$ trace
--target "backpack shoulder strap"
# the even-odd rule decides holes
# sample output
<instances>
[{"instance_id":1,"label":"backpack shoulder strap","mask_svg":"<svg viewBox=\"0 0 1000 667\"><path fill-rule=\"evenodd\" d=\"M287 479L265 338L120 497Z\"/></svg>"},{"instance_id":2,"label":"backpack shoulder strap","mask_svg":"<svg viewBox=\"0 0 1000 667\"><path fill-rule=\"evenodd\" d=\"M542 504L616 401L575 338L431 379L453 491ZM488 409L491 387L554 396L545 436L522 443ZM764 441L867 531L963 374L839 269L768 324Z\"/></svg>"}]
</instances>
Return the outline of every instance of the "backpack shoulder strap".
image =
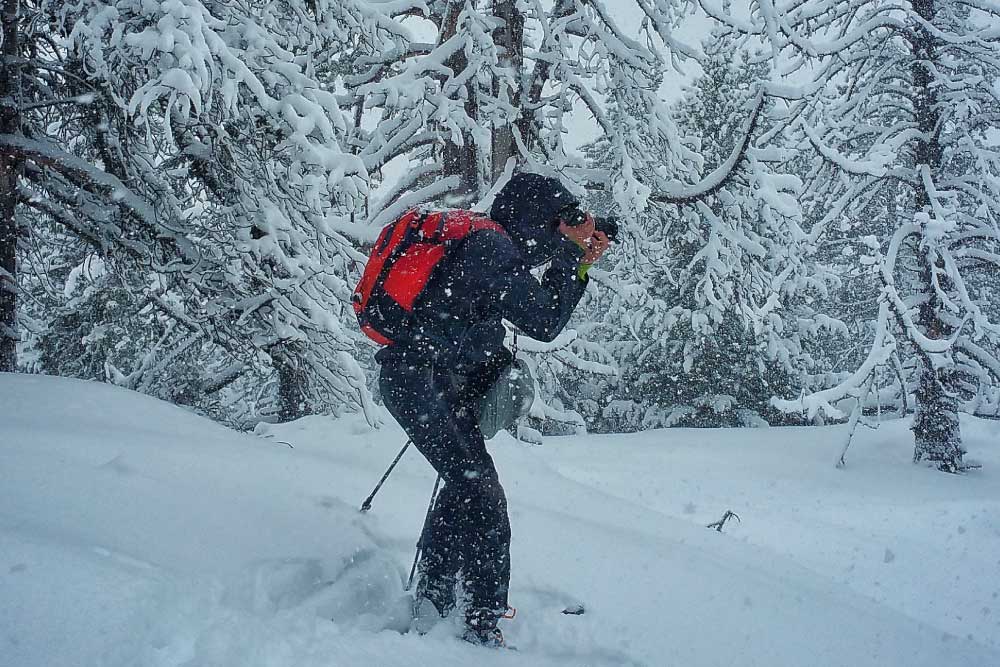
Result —
<instances>
[{"instance_id":1,"label":"backpack shoulder strap","mask_svg":"<svg viewBox=\"0 0 1000 667\"><path fill-rule=\"evenodd\" d=\"M446 215L440 231L440 241L447 242L463 239L474 232L484 230L496 231L507 237L507 233L501 225L481 214L469 211L453 211Z\"/></svg>"}]
</instances>

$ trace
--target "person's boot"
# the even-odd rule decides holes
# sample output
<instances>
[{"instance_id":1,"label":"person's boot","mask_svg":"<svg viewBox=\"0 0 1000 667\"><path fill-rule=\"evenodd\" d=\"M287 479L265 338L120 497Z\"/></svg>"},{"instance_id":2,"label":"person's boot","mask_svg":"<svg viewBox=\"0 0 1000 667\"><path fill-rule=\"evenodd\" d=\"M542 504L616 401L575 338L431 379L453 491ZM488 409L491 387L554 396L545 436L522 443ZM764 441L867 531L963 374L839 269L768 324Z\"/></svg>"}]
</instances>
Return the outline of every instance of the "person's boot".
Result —
<instances>
[{"instance_id":1,"label":"person's boot","mask_svg":"<svg viewBox=\"0 0 1000 667\"><path fill-rule=\"evenodd\" d=\"M466 613L466 629L463 635L464 640L473 644L490 648L506 648L503 632L496 626L502 615L492 610L470 609Z\"/></svg>"}]
</instances>

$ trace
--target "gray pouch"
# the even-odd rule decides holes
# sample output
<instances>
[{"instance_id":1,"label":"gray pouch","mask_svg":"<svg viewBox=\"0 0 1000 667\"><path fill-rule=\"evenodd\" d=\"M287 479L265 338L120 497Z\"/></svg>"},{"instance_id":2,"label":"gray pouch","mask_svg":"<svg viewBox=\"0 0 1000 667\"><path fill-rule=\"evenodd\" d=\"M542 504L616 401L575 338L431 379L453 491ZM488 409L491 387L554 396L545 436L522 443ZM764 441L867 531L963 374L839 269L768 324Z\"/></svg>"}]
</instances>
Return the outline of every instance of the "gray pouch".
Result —
<instances>
[{"instance_id":1,"label":"gray pouch","mask_svg":"<svg viewBox=\"0 0 1000 667\"><path fill-rule=\"evenodd\" d=\"M480 405L480 429L485 439L493 438L499 432L513 426L518 419L527 415L535 398L535 382L527 365L523 360L515 359L512 364L505 369L490 389Z\"/></svg>"}]
</instances>

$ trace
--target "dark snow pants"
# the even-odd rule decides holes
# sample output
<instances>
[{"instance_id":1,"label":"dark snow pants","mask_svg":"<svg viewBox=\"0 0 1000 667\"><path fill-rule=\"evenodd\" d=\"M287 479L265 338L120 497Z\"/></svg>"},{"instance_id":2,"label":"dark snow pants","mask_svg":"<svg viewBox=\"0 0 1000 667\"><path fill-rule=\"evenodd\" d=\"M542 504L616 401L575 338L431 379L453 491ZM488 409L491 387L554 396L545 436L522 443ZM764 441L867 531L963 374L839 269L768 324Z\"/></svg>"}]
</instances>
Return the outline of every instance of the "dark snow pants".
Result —
<instances>
[{"instance_id":1,"label":"dark snow pants","mask_svg":"<svg viewBox=\"0 0 1000 667\"><path fill-rule=\"evenodd\" d=\"M399 364L383 364L380 377L380 388L386 406L444 481L423 540L418 595L429 597L441 611L449 611L455 605L454 587L461 572L468 603L467 615L471 618L506 612L510 567L509 552L510 528L505 495L478 424L478 403L500 370L490 370L460 385L447 369Z\"/></svg>"}]
</instances>

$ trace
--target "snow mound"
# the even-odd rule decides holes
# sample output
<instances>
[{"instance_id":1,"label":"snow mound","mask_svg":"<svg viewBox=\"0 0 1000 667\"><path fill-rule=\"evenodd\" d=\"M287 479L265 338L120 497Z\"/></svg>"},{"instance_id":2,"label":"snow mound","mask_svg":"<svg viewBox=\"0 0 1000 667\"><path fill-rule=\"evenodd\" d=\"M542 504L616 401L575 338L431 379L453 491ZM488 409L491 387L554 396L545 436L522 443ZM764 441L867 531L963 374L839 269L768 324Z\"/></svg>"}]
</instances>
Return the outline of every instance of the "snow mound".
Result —
<instances>
[{"instance_id":1,"label":"snow mound","mask_svg":"<svg viewBox=\"0 0 1000 667\"><path fill-rule=\"evenodd\" d=\"M0 569L0 627L5 665L84 665L255 664L242 653L284 651L266 644L268 620L311 625L313 633L381 630L400 626L401 568L396 558L378 547L352 505L274 479L274 471L295 468L294 451L271 441L240 435L174 406L108 385L42 377L0 375ZM336 487L335 475L326 484Z\"/></svg>"}]
</instances>

